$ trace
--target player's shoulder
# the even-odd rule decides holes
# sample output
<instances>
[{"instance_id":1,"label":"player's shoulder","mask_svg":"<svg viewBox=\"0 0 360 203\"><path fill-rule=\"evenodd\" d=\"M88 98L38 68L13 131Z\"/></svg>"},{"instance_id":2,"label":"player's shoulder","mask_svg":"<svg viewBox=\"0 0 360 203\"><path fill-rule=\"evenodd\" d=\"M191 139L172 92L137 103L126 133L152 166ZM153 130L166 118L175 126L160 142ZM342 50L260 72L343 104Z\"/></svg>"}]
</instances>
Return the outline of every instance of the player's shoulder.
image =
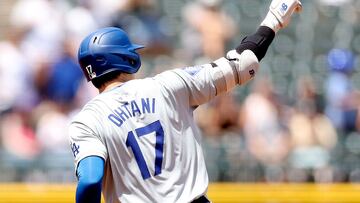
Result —
<instances>
[{"instance_id":1,"label":"player's shoulder","mask_svg":"<svg viewBox=\"0 0 360 203\"><path fill-rule=\"evenodd\" d=\"M175 90L183 89L187 89L190 83L191 84L198 79L196 79L198 74L198 73L202 70L204 66L190 66L188 67L178 68L165 71L155 76L154 79L158 81L163 86L168 89L169 88Z\"/></svg>"},{"instance_id":2,"label":"player's shoulder","mask_svg":"<svg viewBox=\"0 0 360 203\"><path fill-rule=\"evenodd\" d=\"M83 108L79 109L76 113L73 114L71 118L70 125L77 123L85 124L90 123L91 123L91 120L95 118L94 117L98 116L97 115L93 108L89 108L89 106L87 103Z\"/></svg>"},{"instance_id":3,"label":"player's shoulder","mask_svg":"<svg viewBox=\"0 0 360 203\"><path fill-rule=\"evenodd\" d=\"M164 83L173 83L179 81L184 77L182 77L183 71L183 69L177 68L176 69L172 69L164 71L158 74L157 74L153 77L151 79L157 82Z\"/></svg>"},{"instance_id":4,"label":"player's shoulder","mask_svg":"<svg viewBox=\"0 0 360 203\"><path fill-rule=\"evenodd\" d=\"M71 123L79 122L80 123L88 123L92 121L90 120L96 120L100 119L98 118L102 110L100 103L103 101L104 101L103 95L99 94L93 98L85 104L84 104L82 108L78 109L78 111L73 114L71 121Z\"/></svg>"},{"instance_id":5,"label":"player's shoulder","mask_svg":"<svg viewBox=\"0 0 360 203\"><path fill-rule=\"evenodd\" d=\"M165 78L169 78L169 80L173 80L177 78L181 80L192 78L196 75L204 68L208 65L208 66L212 66L209 64L204 64L206 65L188 66L180 68L177 68L165 71L155 76L154 78L161 77Z\"/></svg>"},{"instance_id":6,"label":"player's shoulder","mask_svg":"<svg viewBox=\"0 0 360 203\"><path fill-rule=\"evenodd\" d=\"M101 117L101 115L105 113L108 109L108 107L121 100L124 95L129 95L129 94L133 95L141 89L148 88L152 86L147 83L151 82L151 78L147 78L143 79L134 79L120 85L97 95L86 103L73 117L74 120L93 118Z\"/></svg>"}]
</instances>

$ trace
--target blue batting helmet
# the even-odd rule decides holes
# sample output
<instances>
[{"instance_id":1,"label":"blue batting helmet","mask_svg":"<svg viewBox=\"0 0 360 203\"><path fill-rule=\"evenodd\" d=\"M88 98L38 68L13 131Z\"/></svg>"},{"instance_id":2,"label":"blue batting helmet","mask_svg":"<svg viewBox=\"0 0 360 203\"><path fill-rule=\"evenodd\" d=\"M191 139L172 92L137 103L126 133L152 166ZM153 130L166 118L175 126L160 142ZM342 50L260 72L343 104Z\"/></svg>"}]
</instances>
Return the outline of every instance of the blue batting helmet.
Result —
<instances>
[{"instance_id":1,"label":"blue batting helmet","mask_svg":"<svg viewBox=\"0 0 360 203\"><path fill-rule=\"evenodd\" d=\"M133 44L130 41L126 33L122 29L113 27L108 27L100 29L89 35L82 41L80 47L78 51L78 60L83 71L88 81L114 71L119 71L131 74L136 73L139 69L141 65L140 57L136 50L144 47L144 46Z\"/></svg>"}]
</instances>

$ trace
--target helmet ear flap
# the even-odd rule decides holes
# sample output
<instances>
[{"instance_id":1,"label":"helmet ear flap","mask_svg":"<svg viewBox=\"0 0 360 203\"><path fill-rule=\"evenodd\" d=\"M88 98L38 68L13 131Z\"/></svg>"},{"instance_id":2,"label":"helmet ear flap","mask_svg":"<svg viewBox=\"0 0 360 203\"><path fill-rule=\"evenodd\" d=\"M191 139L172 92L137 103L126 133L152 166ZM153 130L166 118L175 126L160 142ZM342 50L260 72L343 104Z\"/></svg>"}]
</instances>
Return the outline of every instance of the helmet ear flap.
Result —
<instances>
[{"instance_id":1,"label":"helmet ear flap","mask_svg":"<svg viewBox=\"0 0 360 203\"><path fill-rule=\"evenodd\" d=\"M125 64L129 65L130 67L137 68L139 59L138 59L134 56L130 57L132 56L127 56L120 54L114 54L121 59L124 63Z\"/></svg>"}]
</instances>

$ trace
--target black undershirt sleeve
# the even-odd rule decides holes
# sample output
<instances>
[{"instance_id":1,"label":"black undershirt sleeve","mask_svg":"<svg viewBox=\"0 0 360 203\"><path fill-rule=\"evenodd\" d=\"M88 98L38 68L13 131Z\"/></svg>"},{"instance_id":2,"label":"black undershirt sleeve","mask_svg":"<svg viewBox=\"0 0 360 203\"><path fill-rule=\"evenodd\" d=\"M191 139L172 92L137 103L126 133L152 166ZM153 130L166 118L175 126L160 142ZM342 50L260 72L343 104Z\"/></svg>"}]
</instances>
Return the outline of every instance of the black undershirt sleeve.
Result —
<instances>
[{"instance_id":1,"label":"black undershirt sleeve","mask_svg":"<svg viewBox=\"0 0 360 203\"><path fill-rule=\"evenodd\" d=\"M251 50L257 57L260 62L265 55L267 51L275 36L275 32L271 29L265 26L260 26L256 32L255 33L244 38L241 43L236 49L236 51L240 54L245 50Z\"/></svg>"}]
</instances>

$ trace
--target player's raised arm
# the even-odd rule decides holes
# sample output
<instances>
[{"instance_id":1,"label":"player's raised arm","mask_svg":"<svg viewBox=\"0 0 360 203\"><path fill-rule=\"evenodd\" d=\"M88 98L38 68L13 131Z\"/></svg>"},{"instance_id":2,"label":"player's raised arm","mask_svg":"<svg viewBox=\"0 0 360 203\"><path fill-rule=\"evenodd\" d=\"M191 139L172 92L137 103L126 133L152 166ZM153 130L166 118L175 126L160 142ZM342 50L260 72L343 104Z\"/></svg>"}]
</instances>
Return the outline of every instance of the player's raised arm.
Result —
<instances>
[{"instance_id":1,"label":"player's raised arm","mask_svg":"<svg viewBox=\"0 0 360 203\"><path fill-rule=\"evenodd\" d=\"M270 5L268 13L255 33L244 38L236 49L230 51L223 57L211 63L200 66L190 67L180 70L174 71L183 79L182 81L189 90L188 92L191 106L199 105L208 101L217 95L229 91L238 85L242 85L253 79L259 68L259 63L265 55L277 32L288 25L294 12L300 12L302 8L300 0L273 0ZM171 77L169 73L166 77Z\"/></svg>"},{"instance_id":2,"label":"player's raised arm","mask_svg":"<svg viewBox=\"0 0 360 203\"><path fill-rule=\"evenodd\" d=\"M303 9L300 0L272 0L268 13L258 29L255 33L244 38L236 49L228 52L226 58L222 58L214 62L216 65L221 66L226 63L230 64L233 70L228 69L228 70L224 72L227 84L227 91L237 84L242 85L251 80L257 72L259 67L259 63L265 55L277 32L281 29L286 27L290 23L292 14L295 12L299 12ZM236 77L231 77L230 75L234 75Z\"/></svg>"}]
</instances>

